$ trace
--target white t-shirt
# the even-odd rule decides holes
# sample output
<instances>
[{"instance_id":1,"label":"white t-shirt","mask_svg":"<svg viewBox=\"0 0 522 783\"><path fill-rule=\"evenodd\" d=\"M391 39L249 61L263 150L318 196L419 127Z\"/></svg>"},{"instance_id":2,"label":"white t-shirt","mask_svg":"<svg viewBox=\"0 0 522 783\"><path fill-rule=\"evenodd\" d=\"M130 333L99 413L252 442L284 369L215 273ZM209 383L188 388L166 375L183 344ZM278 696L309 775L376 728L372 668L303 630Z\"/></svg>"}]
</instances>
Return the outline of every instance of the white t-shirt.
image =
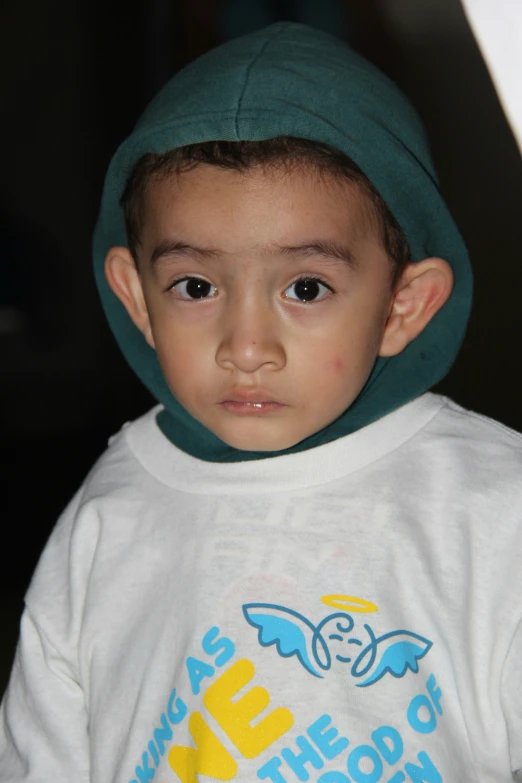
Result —
<instances>
[{"instance_id":1,"label":"white t-shirt","mask_svg":"<svg viewBox=\"0 0 522 783\"><path fill-rule=\"evenodd\" d=\"M522 634L522 437L496 423L468 412L442 397L427 394L352 435L303 453L254 462L210 464L181 453L159 432L153 411L122 430L93 469L53 532L28 592L19 648L0 723L0 780L4 783L193 783L217 780L331 783L507 783L522 764Z\"/></svg>"}]
</instances>

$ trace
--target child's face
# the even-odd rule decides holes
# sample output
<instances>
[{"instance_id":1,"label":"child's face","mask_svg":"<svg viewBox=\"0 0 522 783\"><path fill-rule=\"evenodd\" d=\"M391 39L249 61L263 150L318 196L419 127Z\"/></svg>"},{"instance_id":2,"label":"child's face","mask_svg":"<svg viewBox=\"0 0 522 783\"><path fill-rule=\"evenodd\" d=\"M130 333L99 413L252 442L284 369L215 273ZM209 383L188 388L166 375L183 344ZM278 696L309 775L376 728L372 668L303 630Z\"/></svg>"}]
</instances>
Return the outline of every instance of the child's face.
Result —
<instances>
[{"instance_id":1,"label":"child's face","mask_svg":"<svg viewBox=\"0 0 522 783\"><path fill-rule=\"evenodd\" d=\"M163 373L175 397L198 420L229 445L244 450L269 451L287 449L331 423L354 401L365 383L379 353L392 301L390 261L380 242L378 228L369 216L367 198L348 183L325 181L310 173L293 171L285 173L256 169L244 175L210 166L200 166L169 181L151 183L148 194L146 216L139 258L139 275L146 311L141 327L149 343L155 348Z\"/></svg>"}]
</instances>

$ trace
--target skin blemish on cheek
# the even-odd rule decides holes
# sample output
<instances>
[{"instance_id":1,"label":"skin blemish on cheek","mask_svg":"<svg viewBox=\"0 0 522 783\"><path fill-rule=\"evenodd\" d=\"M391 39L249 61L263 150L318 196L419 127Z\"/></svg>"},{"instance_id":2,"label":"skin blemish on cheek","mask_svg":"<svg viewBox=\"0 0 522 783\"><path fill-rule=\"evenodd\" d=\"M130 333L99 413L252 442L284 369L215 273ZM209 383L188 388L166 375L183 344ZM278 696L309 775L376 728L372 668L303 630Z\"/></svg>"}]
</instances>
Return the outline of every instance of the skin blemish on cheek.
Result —
<instances>
[{"instance_id":1,"label":"skin blemish on cheek","mask_svg":"<svg viewBox=\"0 0 522 783\"><path fill-rule=\"evenodd\" d=\"M333 368L336 372L340 374L342 373L344 368L344 364L341 358L340 357L336 357L333 361Z\"/></svg>"}]
</instances>

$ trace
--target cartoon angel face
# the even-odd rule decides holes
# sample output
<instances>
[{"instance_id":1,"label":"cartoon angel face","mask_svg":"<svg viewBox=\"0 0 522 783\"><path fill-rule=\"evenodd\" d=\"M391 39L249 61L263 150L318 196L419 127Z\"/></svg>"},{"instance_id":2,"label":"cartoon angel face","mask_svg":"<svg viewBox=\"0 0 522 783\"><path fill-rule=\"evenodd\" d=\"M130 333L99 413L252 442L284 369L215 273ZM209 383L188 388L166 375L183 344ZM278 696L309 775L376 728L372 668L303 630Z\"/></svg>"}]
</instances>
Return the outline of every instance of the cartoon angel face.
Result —
<instances>
[{"instance_id":1,"label":"cartoon angel face","mask_svg":"<svg viewBox=\"0 0 522 783\"><path fill-rule=\"evenodd\" d=\"M320 625L322 634L326 641L332 658L344 664L346 664L354 661L360 653L364 643L361 639L361 632L365 634L364 628L356 628L353 618L349 614L332 616L325 618Z\"/></svg>"},{"instance_id":2,"label":"cartoon angel face","mask_svg":"<svg viewBox=\"0 0 522 783\"><path fill-rule=\"evenodd\" d=\"M291 609L279 605L264 603L243 604L243 613L247 622L258 630L258 642L264 647L275 645L278 654L284 658L296 656L300 663L311 675L321 678L332 666L333 660L350 666L349 670L358 687L365 687L376 682L388 673L397 678L403 677L408 670L418 673L418 661L424 657L432 646L432 642L422 636L407 630L395 630L377 637L369 624L364 622L356 627L352 616L346 612L336 612L325 617L319 624L315 625L303 615Z\"/></svg>"}]
</instances>

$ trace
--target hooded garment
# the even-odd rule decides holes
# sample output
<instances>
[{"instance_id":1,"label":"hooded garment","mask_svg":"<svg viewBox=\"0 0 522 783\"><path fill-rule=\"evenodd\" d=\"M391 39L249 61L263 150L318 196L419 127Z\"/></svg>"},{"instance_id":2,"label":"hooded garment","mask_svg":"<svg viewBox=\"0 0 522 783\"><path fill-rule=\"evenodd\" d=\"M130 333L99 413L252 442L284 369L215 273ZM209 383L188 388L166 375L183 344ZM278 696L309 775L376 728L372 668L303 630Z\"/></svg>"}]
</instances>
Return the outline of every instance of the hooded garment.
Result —
<instances>
[{"instance_id":1,"label":"hooded garment","mask_svg":"<svg viewBox=\"0 0 522 783\"><path fill-rule=\"evenodd\" d=\"M100 214L94 237L94 259L96 279L109 324L130 366L164 408L157 421L165 435L185 452L206 461L231 462L265 458L282 453L240 451L227 445L196 420L177 402L167 385L156 356L109 287L104 274L104 259L110 246L127 245L120 199L132 168L146 152L162 153L184 145L215 140L261 140L283 135L296 136L329 144L355 161L379 191L406 235L414 262L434 256L446 259L454 270L454 287L450 299L412 344L395 357L378 359L366 384L356 400L337 420L283 453L300 452L354 432L419 396L443 378L452 365L463 338L471 305L472 279L466 248L440 194L423 127L411 105L390 80L339 40L300 24L279 23L214 49L179 72L158 94L112 159L105 182Z\"/></svg>"}]
</instances>

